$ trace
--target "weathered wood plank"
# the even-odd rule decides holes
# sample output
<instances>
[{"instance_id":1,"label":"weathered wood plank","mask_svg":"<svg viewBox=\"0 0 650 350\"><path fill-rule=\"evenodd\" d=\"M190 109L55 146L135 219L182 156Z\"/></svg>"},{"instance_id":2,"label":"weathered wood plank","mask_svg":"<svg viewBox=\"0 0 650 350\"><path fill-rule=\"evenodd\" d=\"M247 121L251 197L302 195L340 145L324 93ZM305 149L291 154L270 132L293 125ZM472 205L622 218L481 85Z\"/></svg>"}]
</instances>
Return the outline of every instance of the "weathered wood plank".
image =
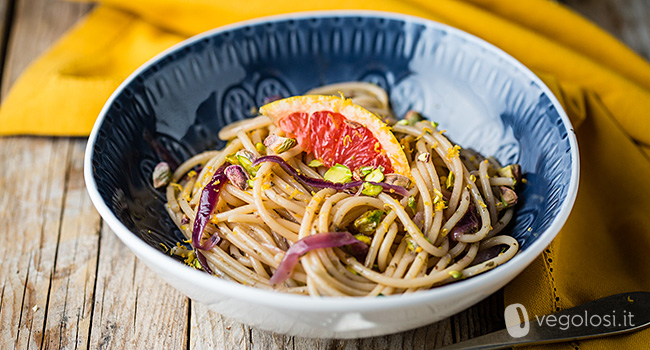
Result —
<instances>
[{"instance_id":1,"label":"weathered wood plank","mask_svg":"<svg viewBox=\"0 0 650 350\"><path fill-rule=\"evenodd\" d=\"M184 349L187 345L188 324L187 320L189 304L189 300L157 277L130 252L107 226L103 226L101 232L99 260L89 347L93 349L142 349L146 348L157 349Z\"/></svg>"},{"instance_id":2,"label":"weathered wood plank","mask_svg":"<svg viewBox=\"0 0 650 350\"><path fill-rule=\"evenodd\" d=\"M53 140L48 138L1 138L0 143L1 162L0 168L4 169L2 189L3 197L0 207L3 218L0 222L0 253L3 258L0 262L0 280L2 284L2 297L0 313L0 321L3 325L0 338L1 348L40 348L51 276L53 269L59 229L69 151L70 139Z\"/></svg>"},{"instance_id":3,"label":"weathered wood plank","mask_svg":"<svg viewBox=\"0 0 650 350\"><path fill-rule=\"evenodd\" d=\"M53 0L15 0L16 4L13 16L13 25L10 32L6 59L3 72L1 92L0 96L4 97L17 78L34 59L49 48L67 30L94 6L93 4Z\"/></svg>"},{"instance_id":4,"label":"weathered wood plank","mask_svg":"<svg viewBox=\"0 0 650 350\"><path fill-rule=\"evenodd\" d=\"M71 148L70 163L67 170L67 181L65 187L65 199L62 212L62 218L54 272L51 283L47 311L43 348L52 349L86 348L88 344L96 274L99 239L100 217L92 205L86 191L83 176L83 155L86 142L82 140L74 140Z\"/></svg>"},{"instance_id":5,"label":"weathered wood plank","mask_svg":"<svg viewBox=\"0 0 650 350\"><path fill-rule=\"evenodd\" d=\"M7 34L9 29L11 14L11 6L13 2L12 0L0 0L0 59L4 57L5 43L6 38L7 40ZM3 62L0 61L0 69Z\"/></svg>"},{"instance_id":6,"label":"weathered wood plank","mask_svg":"<svg viewBox=\"0 0 650 350\"><path fill-rule=\"evenodd\" d=\"M650 3L646 0L562 0L561 2L565 4L577 12L581 14L606 30L622 41L646 59L650 59L650 26L647 19L650 18Z\"/></svg>"},{"instance_id":7,"label":"weathered wood plank","mask_svg":"<svg viewBox=\"0 0 650 350\"><path fill-rule=\"evenodd\" d=\"M0 206L2 215L0 237L3 258L0 262L0 279L2 294L0 316L3 326L0 348L40 348L44 337L43 331L46 320L51 280L56 258L63 204L66 194L67 165L70 161L72 140L68 139L14 137L0 139L0 168L4 170L0 183L3 194ZM58 1L20 1L15 7L4 68L2 90L3 96L28 63L53 43L61 34L63 30L73 24L80 15L72 16L66 14L71 7ZM3 1L0 5L3 28L5 27L8 1ZM89 6L71 5L78 8Z\"/></svg>"}]
</instances>

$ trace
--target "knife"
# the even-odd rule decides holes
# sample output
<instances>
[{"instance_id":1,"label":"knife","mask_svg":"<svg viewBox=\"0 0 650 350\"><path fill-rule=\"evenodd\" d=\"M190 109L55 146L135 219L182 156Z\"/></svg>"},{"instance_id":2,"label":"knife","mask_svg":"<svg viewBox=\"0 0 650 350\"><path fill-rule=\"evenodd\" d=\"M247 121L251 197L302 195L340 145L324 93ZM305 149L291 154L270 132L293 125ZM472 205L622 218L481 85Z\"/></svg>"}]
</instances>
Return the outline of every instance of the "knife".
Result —
<instances>
[{"instance_id":1,"label":"knife","mask_svg":"<svg viewBox=\"0 0 650 350\"><path fill-rule=\"evenodd\" d=\"M536 316L519 324L511 325L505 329L440 348L438 350L472 349L499 349L511 347L517 345L533 345L560 342L568 342L577 340L621 334L640 330L650 325L650 292L629 292L610 296L585 303L569 309L545 316ZM516 308L506 309L506 320L512 312L517 312Z\"/></svg>"}]
</instances>

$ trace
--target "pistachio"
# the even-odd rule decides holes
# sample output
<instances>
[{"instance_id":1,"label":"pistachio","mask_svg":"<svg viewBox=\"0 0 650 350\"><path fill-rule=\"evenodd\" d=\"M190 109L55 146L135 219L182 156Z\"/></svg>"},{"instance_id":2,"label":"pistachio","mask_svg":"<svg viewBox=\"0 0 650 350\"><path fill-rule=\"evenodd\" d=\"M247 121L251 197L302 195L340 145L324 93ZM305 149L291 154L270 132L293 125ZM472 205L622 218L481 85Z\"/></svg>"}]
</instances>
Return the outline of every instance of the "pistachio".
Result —
<instances>
[{"instance_id":1,"label":"pistachio","mask_svg":"<svg viewBox=\"0 0 650 350\"><path fill-rule=\"evenodd\" d=\"M153 182L153 187L158 188L168 185L172 178L172 174L168 163L164 162L159 162L155 167L152 174Z\"/></svg>"},{"instance_id":2,"label":"pistachio","mask_svg":"<svg viewBox=\"0 0 650 350\"><path fill-rule=\"evenodd\" d=\"M430 159L430 153L424 152L423 153L419 153L417 156L417 160L425 163L429 161Z\"/></svg>"},{"instance_id":3,"label":"pistachio","mask_svg":"<svg viewBox=\"0 0 650 350\"><path fill-rule=\"evenodd\" d=\"M361 166L363 167L356 168L353 173L353 177L356 181L364 179L364 177L371 173L375 168L371 166Z\"/></svg>"},{"instance_id":4,"label":"pistachio","mask_svg":"<svg viewBox=\"0 0 650 350\"><path fill-rule=\"evenodd\" d=\"M335 183L345 183L349 182L352 178L352 173L348 167L340 164L336 164L328 169L322 177L326 180Z\"/></svg>"},{"instance_id":5,"label":"pistachio","mask_svg":"<svg viewBox=\"0 0 650 350\"><path fill-rule=\"evenodd\" d=\"M378 195L383 191L383 187L379 185L375 185L371 183L367 182L363 182L361 193L365 195L374 197Z\"/></svg>"},{"instance_id":6,"label":"pistachio","mask_svg":"<svg viewBox=\"0 0 650 350\"><path fill-rule=\"evenodd\" d=\"M239 164L238 158L237 158L236 154L233 153L226 156L225 161L231 164Z\"/></svg>"},{"instance_id":7,"label":"pistachio","mask_svg":"<svg viewBox=\"0 0 650 350\"><path fill-rule=\"evenodd\" d=\"M406 188L410 187L411 183L411 180L407 177L399 174L395 174L393 173L391 174L386 174L385 177L384 182L388 184L394 185Z\"/></svg>"},{"instance_id":8,"label":"pistachio","mask_svg":"<svg viewBox=\"0 0 650 350\"><path fill-rule=\"evenodd\" d=\"M252 176L255 176L260 165L254 167L252 164L256 158L254 154L247 150L241 150L236 153L236 157L238 161L239 165L241 165L246 172Z\"/></svg>"},{"instance_id":9,"label":"pistachio","mask_svg":"<svg viewBox=\"0 0 650 350\"><path fill-rule=\"evenodd\" d=\"M317 159L313 159L313 160L309 162L308 166L311 167L319 167L324 165L324 164L321 160Z\"/></svg>"},{"instance_id":10,"label":"pistachio","mask_svg":"<svg viewBox=\"0 0 650 350\"><path fill-rule=\"evenodd\" d=\"M225 174L231 183L237 187L242 190L246 190L248 186L248 182L249 178L247 171L242 166L238 165L230 165L224 170Z\"/></svg>"},{"instance_id":11,"label":"pistachio","mask_svg":"<svg viewBox=\"0 0 650 350\"><path fill-rule=\"evenodd\" d=\"M518 200L518 196L514 190L508 187L504 186L500 186L501 202L502 203L504 208L507 208L516 204Z\"/></svg>"},{"instance_id":12,"label":"pistachio","mask_svg":"<svg viewBox=\"0 0 650 350\"><path fill-rule=\"evenodd\" d=\"M241 149L243 150L239 150L235 155L238 159L241 157L243 157L249 160L251 163L255 161L257 157L250 151L249 151L245 149Z\"/></svg>"},{"instance_id":13,"label":"pistachio","mask_svg":"<svg viewBox=\"0 0 650 350\"><path fill-rule=\"evenodd\" d=\"M369 210L360 216L354 221L353 225L356 230L360 233L368 235L374 232L378 226L384 213L383 211L379 210Z\"/></svg>"},{"instance_id":14,"label":"pistachio","mask_svg":"<svg viewBox=\"0 0 650 350\"><path fill-rule=\"evenodd\" d=\"M459 271L449 271L449 274L452 278L457 279L463 278L463 273Z\"/></svg>"},{"instance_id":15,"label":"pistachio","mask_svg":"<svg viewBox=\"0 0 650 350\"><path fill-rule=\"evenodd\" d=\"M373 170L365 176L364 180L367 181L376 182L380 182L384 180L384 173L383 175L384 168L381 166L377 166L379 167Z\"/></svg>"},{"instance_id":16,"label":"pistachio","mask_svg":"<svg viewBox=\"0 0 650 350\"><path fill-rule=\"evenodd\" d=\"M279 154L285 152L289 150L297 145L296 139L283 137L274 134L270 134L264 141L264 146L272 150L275 154Z\"/></svg>"},{"instance_id":17,"label":"pistachio","mask_svg":"<svg viewBox=\"0 0 650 350\"><path fill-rule=\"evenodd\" d=\"M500 176L505 177L509 177L514 179L515 185L521 180L521 166L518 164L512 164L501 168L497 170L497 172Z\"/></svg>"},{"instance_id":18,"label":"pistachio","mask_svg":"<svg viewBox=\"0 0 650 350\"><path fill-rule=\"evenodd\" d=\"M371 166L362 166L364 167L360 167L359 170L360 175L363 177L367 175L371 172L372 172L374 168Z\"/></svg>"},{"instance_id":19,"label":"pistachio","mask_svg":"<svg viewBox=\"0 0 650 350\"><path fill-rule=\"evenodd\" d=\"M263 143L259 142L258 141L255 145L256 150L261 154L266 154L266 147Z\"/></svg>"},{"instance_id":20,"label":"pistachio","mask_svg":"<svg viewBox=\"0 0 650 350\"><path fill-rule=\"evenodd\" d=\"M413 125L418 122L422 120L424 120L423 116L418 112L414 110L409 110L406 114L404 118L410 125Z\"/></svg>"},{"instance_id":21,"label":"pistachio","mask_svg":"<svg viewBox=\"0 0 650 350\"><path fill-rule=\"evenodd\" d=\"M408 197L408 201L407 203L408 207L415 211L417 203L414 196L412 195Z\"/></svg>"},{"instance_id":22,"label":"pistachio","mask_svg":"<svg viewBox=\"0 0 650 350\"><path fill-rule=\"evenodd\" d=\"M404 238L404 239L407 245L407 249L410 251L416 251L419 246L411 236L408 236Z\"/></svg>"}]
</instances>

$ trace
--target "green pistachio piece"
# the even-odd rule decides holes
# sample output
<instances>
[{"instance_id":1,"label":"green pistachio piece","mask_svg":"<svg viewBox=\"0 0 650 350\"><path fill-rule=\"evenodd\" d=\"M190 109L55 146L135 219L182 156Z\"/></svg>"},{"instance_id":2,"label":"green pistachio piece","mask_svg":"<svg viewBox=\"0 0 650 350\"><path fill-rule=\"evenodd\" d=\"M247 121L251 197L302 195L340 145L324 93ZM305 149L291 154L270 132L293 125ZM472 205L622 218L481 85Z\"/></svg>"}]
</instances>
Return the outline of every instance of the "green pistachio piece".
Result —
<instances>
[{"instance_id":1,"label":"green pistachio piece","mask_svg":"<svg viewBox=\"0 0 650 350\"><path fill-rule=\"evenodd\" d=\"M374 232L378 226L384 214L384 212L380 210L369 210L356 219L353 224L354 228L359 232L363 234L370 234Z\"/></svg>"},{"instance_id":2,"label":"green pistachio piece","mask_svg":"<svg viewBox=\"0 0 650 350\"><path fill-rule=\"evenodd\" d=\"M372 196L373 197L378 195L383 191L383 187L379 185L375 185L367 182L363 182L362 189L361 193L368 196Z\"/></svg>"},{"instance_id":3,"label":"green pistachio piece","mask_svg":"<svg viewBox=\"0 0 650 350\"><path fill-rule=\"evenodd\" d=\"M239 155L238 153L237 157L237 161L238 159L239 163L246 171L249 174L253 177L257 175L257 170L259 169L260 165L256 166L252 166L253 162L248 158L244 155Z\"/></svg>"},{"instance_id":4,"label":"green pistachio piece","mask_svg":"<svg viewBox=\"0 0 650 350\"><path fill-rule=\"evenodd\" d=\"M411 208L414 212L416 209L416 207L417 203L414 196L412 195L408 197L408 201L407 203L409 208Z\"/></svg>"},{"instance_id":5,"label":"green pistachio piece","mask_svg":"<svg viewBox=\"0 0 650 350\"><path fill-rule=\"evenodd\" d=\"M376 169L375 169L366 175L364 179L366 181L376 182L380 182L384 180L384 176L383 172L384 168L380 166Z\"/></svg>"},{"instance_id":6,"label":"green pistachio piece","mask_svg":"<svg viewBox=\"0 0 650 350\"><path fill-rule=\"evenodd\" d=\"M324 164L321 160L317 159L313 159L313 160L309 162L308 166L311 167L319 167L324 165Z\"/></svg>"},{"instance_id":7,"label":"green pistachio piece","mask_svg":"<svg viewBox=\"0 0 650 350\"><path fill-rule=\"evenodd\" d=\"M501 168L497 170L498 175L504 177L509 177L513 179L514 179L515 186L519 180L520 182L521 176L521 166L518 164L512 164Z\"/></svg>"},{"instance_id":8,"label":"green pistachio piece","mask_svg":"<svg viewBox=\"0 0 650 350\"><path fill-rule=\"evenodd\" d=\"M374 170L375 169L371 166L364 166L357 169L359 170L359 174L363 177L364 177Z\"/></svg>"},{"instance_id":9,"label":"green pistachio piece","mask_svg":"<svg viewBox=\"0 0 650 350\"><path fill-rule=\"evenodd\" d=\"M259 142L258 141L255 145L256 150L261 154L266 154L266 147L263 143Z\"/></svg>"},{"instance_id":10,"label":"green pistachio piece","mask_svg":"<svg viewBox=\"0 0 650 350\"><path fill-rule=\"evenodd\" d=\"M285 152L289 150L297 145L296 139L283 137L274 134L270 134L264 141L264 146L272 150L275 154L279 154Z\"/></svg>"},{"instance_id":11,"label":"green pistachio piece","mask_svg":"<svg viewBox=\"0 0 650 350\"><path fill-rule=\"evenodd\" d=\"M234 165L238 165L240 164L236 155L234 154L230 154L226 156L225 161L229 163Z\"/></svg>"},{"instance_id":12,"label":"green pistachio piece","mask_svg":"<svg viewBox=\"0 0 650 350\"><path fill-rule=\"evenodd\" d=\"M352 177L352 173L348 167L340 164L336 164L328 169L325 173L323 177L326 180L335 183L346 183L351 181Z\"/></svg>"},{"instance_id":13,"label":"green pistachio piece","mask_svg":"<svg viewBox=\"0 0 650 350\"><path fill-rule=\"evenodd\" d=\"M457 279L463 278L463 276L462 272L458 271L450 271L449 274L452 278Z\"/></svg>"}]
</instances>

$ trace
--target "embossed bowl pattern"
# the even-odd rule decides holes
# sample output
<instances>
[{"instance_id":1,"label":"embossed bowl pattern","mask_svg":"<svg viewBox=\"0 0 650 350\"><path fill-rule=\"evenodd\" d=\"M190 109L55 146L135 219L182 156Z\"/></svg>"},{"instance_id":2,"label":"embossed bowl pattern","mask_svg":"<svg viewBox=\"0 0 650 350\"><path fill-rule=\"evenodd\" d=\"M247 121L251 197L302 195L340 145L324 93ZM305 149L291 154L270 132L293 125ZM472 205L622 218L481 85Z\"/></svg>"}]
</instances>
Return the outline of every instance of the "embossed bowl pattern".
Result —
<instances>
[{"instance_id":1,"label":"embossed bowl pattern","mask_svg":"<svg viewBox=\"0 0 650 350\"><path fill-rule=\"evenodd\" d=\"M493 46L459 30L427 20L402 15L373 12L322 12L273 17L228 26L194 37L170 49L141 67L118 88L102 110L89 140L86 156L86 181L91 198L103 218L128 247L165 280L189 296L230 317L268 330L312 337L354 337L384 334L412 328L444 318L469 306L502 287L529 264L550 243L566 219L576 196L578 176L578 155L574 132L561 106L543 83L520 63ZM184 266L163 251L184 239L164 210L164 191L153 188L150 176L155 165L162 160L178 164L198 152L225 146L216 133L226 124L251 116L252 110L262 104L266 97L298 95L318 85L351 80L369 81L386 88L397 116L413 108L439 123L453 141L495 157L503 163L520 163L527 180L510 232L521 244L521 251L512 261L487 273L458 283L409 296L356 300L300 297L261 291L225 282Z\"/></svg>"}]
</instances>

